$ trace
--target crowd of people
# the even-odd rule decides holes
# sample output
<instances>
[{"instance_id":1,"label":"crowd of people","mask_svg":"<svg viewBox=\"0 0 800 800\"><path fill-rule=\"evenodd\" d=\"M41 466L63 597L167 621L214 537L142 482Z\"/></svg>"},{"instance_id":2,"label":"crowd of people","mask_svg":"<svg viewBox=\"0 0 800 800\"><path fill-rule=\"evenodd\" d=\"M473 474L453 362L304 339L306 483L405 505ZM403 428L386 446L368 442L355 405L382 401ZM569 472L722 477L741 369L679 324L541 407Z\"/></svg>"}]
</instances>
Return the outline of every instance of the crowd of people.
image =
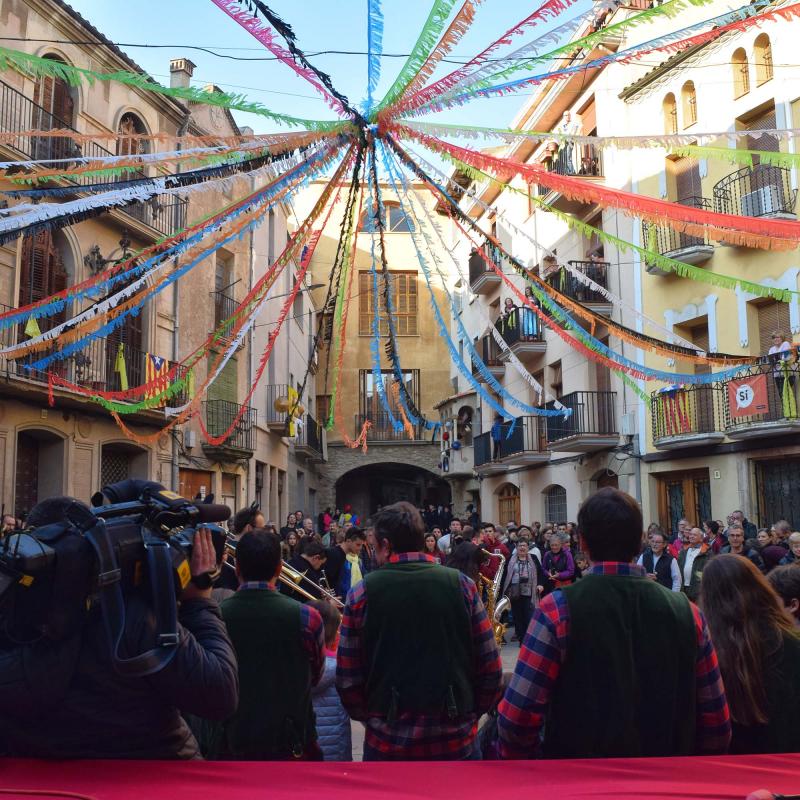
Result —
<instances>
[{"instance_id":1,"label":"crowd of people","mask_svg":"<svg viewBox=\"0 0 800 800\"><path fill-rule=\"evenodd\" d=\"M98 618L77 646L74 675L61 702L37 714L0 714L0 749L17 756L284 760L303 759L352 760L351 720L364 723L364 760L418 760L652 756L800 751L800 536L784 519L761 531L736 510L726 522L680 520L673 534L653 524L645 531L638 503L621 491L603 488L584 502L575 522L494 525L469 506L462 518L445 506L394 503L364 521L348 506L311 517L298 510L279 528L252 505L230 520L232 546L222 565L217 564L209 534L201 530L191 557L192 580L179 600L179 656L157 675L141 680L114 674L100 644L105 634ZM504 677L496 627L485 606L506 596L519 655L513 675ZM153 626L146 613L129 636L134 653Z\"/></svg>"}]
</instances>

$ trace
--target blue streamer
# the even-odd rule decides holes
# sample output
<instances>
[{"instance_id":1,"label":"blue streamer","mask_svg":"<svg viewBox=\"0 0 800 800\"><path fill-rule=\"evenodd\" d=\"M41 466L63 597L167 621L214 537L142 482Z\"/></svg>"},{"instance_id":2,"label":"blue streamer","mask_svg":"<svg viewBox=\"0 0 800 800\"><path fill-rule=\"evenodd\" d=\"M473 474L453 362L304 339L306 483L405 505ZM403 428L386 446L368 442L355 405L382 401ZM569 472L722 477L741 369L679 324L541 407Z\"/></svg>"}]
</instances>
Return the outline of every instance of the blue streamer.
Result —
<instances>
[{"instance_id":1,"label":"blue streamer","mask_svg":"<svg viewBox=\"0 0 800 800\"><path fill-rule=\"evenodd\" d=\"M373 96L379 82L381 71L381 59L383 43L384 21L380 0L367 0L368 14L368 68L367 97L364 107L365 116L369 116L372 110L374 97Z\"/></svg>"},{"instance_id":2,"label":"blue streamer","mask_svg":"<svg viewBox=\"0 0 800 800\"><path fill-rule=\"evenodd\" d=\"M205 250L195 258L170 275L154 292L143 299L97 330L77 341L66 345L34 362L20 365L29 370L43 370L50 364L56 361L64 360L84 348L93 340L107 336L120 326L128 317L138 315L145 304L192 269L199 263L231 241L242 238L251 229L261 224L266 217L263 213L256 216L245 225L243 229L232 234L209 249ZM307 186L312 173L307 173L304 177L302 182L291 191L295 192ZM252 206L245 207L252 212ZM267 211L268 206L262 210Z\"/></svg>"},{"instance_id":3,"label":"blue streamer","mask_svg":"<svg viewBox=\"0 0 800 800\"><path fill-rule=\"evenodd\" d=\"M475 348L471 338L464 325L453 298L445 282L444 289L449 302L452 317L455 321L461 337L467 347L473 364L477 366L480 375L503 400L519 408L526 414L537 416L567 416L564 410L543 408L531 406L515 397L497 381L488 369ZM423 229L413 208L413 204L408 199L408 185L404 175L390 159L385 146L381 143L382 159L393 188L405 209L413 215L416 228ZM416 240L416 234L412 230L412 240L424 277L436 318L440 328L440 336L445 339L451 353L456 351L455 345L450 337L438 306L431 282L430 268ZM458 357L459 367L463 366L462 372L483 396L484 391L464 362ZM397 175L403 187L403 195L409 205L404 205L393 176ZM513 426L509 431L509 437L513 430Z\"/></svg>"},{"instance_id":4,"label":"blue streamer","mask_svg":"<svg viewBox=\"0 0 800 800\"><path fill-rule=\"evenodd\" d=\"M454 105L461 105L476 97L483 97L510 92L528 85L538 83L546 79L555 79L597 68L635 54L642 51L646 52L658 46L683 39L695 32L708 26L716 27L753 17L771 5L771 0L755 0L754 4L741 7L733 11L685 27L619 52L609 54L590 61L492 86L471 91L466 91L444 100L433 100L412 112L411 116L434 111L439 111ZM544 61L544 55L538 59Z\"/></svg>"},{"instance_id":5,"label":"blue streamer","mask_svg":"<svg viewBox=\"0 0 800 800\"><path fill-rule=\"evenodd\" d=\"M116 285L137 277L168 258L175 257L229 221L234 219L244 213L250 213L256 205L266 200L284 188L287 182L296 178L298 174L304 174L303 185L307 182L309 175L318 173L325 166L317 163L325 154L323 150L310 156L307 161L288 172L275 183L265 189L253 198L252 204L232 211L209 227L202 229L186 239L171 246L166 250L146 260L108 278L78 291L35 308L12 314L0 320L0 330L26 321L31 318L49 317L61 312L67 305L84 298L106 292Z\"/></svg>"},{"instance_id":6,"label":"blue streamer","mask_svg":"<svg viewBox=\"0 0 800 800\"><path fill-rule=\"evenodd\" d=\"M590 334L573 319L569 313L539 289L538 284L532 282L526 277L524 268L511 256L500 249L499 251L528 283L542 304L557 317L566 322L566 326L574 332L576 338L588 347L601 353L619 366L624 366L649 376L653 380L660 380L669 383L680 383L703 384L726 380L747 369L747 365L740 365L718 372L698 375L690 374L670 373L650 368L632 361L612 350ZM432 177L426 176L427 180L457 209L458 204L443 187L438 184Z\"/></svg>"}]
</instances>

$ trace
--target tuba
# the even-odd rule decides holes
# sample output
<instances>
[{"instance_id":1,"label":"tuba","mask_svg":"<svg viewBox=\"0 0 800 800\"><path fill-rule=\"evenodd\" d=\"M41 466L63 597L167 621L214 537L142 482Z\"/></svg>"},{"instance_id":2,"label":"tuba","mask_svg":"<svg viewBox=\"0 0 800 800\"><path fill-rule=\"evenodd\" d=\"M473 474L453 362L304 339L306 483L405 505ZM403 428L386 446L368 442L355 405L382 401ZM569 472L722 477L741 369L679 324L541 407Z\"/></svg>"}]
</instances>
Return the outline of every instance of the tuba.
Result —
<instances>
[{"instance_id":1,"label":"tuba","mask_svg":"<svg viewBox=\"0 0 800 800\"><path fill-rule=\"evenodd\" d=\"M501 597L503 575L505 564L505 557L500 553L494 553L482 548L482 552L489 557L500 559L500 563L493 582L481 575L481 584L487 587L487 613L492 624L495 640L499 647L503 642L507 626L501 622L502 615L510 603L507 597Z\"/></svg>"}]
</instances>

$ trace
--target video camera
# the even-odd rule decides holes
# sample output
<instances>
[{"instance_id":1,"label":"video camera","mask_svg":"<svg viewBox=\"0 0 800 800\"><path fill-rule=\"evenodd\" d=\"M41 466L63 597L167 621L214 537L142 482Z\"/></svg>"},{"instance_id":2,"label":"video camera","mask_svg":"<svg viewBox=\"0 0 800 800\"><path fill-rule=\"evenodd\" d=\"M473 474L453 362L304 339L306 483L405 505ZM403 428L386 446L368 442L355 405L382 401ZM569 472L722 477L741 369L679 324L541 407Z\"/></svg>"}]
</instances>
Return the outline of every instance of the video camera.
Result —
<instances>
[{"instance_id":1,"label":"video camera","mask_svg":"<svg viewBox=\"0 0 800 800\"><path fill-rule=\"evenodd\" d=\"M114 650L115 666L125 674L150 674L156 670L137 659L118 659L117 655L125 621L125 597L135 589L150 595L150 605L156 617L159 648L177 644L176 599L191 579L189 561L197 527L210 528L218 562L222 561L227 533L215 524L228 519L231 512L227 506L189 501L151 481L131 479L107 486L93 497L91 510L77 501L63 508L62 518L37 528L9 534L0 544L0 635L15 643L43 637L58 642L79 631L93 607L99 603ZM125 661L133 664L127 671Z\"/></svg>"}]
</instances>

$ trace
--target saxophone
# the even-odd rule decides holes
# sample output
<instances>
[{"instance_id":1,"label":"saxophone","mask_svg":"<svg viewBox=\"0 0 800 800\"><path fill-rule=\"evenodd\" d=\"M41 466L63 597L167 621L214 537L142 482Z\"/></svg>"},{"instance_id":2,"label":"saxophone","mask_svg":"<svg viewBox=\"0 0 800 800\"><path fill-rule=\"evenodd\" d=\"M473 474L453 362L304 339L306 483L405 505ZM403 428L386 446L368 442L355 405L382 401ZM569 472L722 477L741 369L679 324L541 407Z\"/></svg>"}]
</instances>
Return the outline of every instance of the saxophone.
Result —
<instances>
[{"instance_id":1,"label":"saxophone","mask_svg":"<svg viewBox=\"0 0 800 800\"><path fill-rule=\"evenodd\" d=\"M500 553L493 553L483 548L482 553L492 558L500 558L500 563L493 581L481 575L481 585L487 588L487 614L492 624L495 640L498 646L503 644L507 626L501 622L502 615L510 603L507 597L501 597L503 575L505 564L505 557Z\"/></svg>"}]
</instances>

